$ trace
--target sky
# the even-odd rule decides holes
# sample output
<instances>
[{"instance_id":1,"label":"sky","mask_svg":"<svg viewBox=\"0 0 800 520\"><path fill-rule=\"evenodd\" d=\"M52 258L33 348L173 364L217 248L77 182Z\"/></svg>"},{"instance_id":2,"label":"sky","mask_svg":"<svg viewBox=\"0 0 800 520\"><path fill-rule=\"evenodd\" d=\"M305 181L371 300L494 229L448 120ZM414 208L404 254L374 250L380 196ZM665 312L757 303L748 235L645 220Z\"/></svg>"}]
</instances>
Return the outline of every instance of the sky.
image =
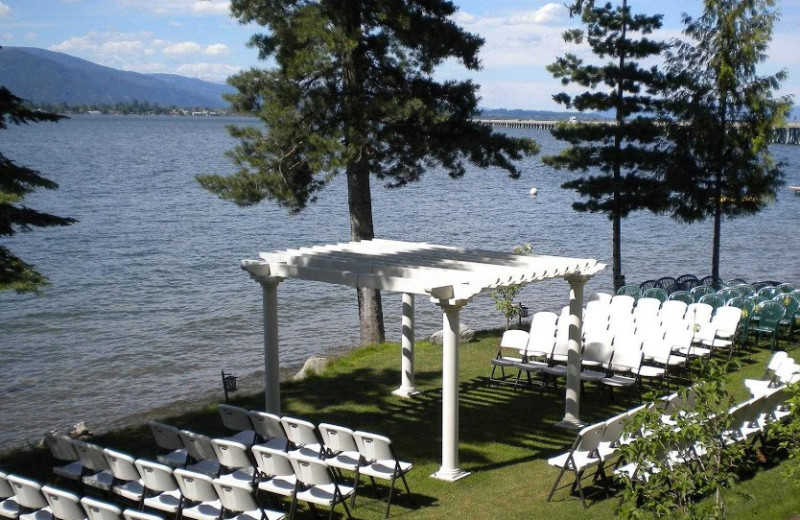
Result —
<instances>
[{"instance_id":1,"label":"sky","mask_svg":"<svg viewBox=\"0 0 800 520\"><path fill-rule=\"evenodd\" d=\"M229 15L229 0L0 0L0 45L43 48L64 53L115 68L144 73L172 73L220 83L240 70L270 65L258 61L256 51L246 46L251 35L264 31L256 25L241 25ZM453 0L459 10L453 18L462 28L486 39L480 54L482 69L476 72L468 71L454 63L447 62L435 72L439 79L471 79L480 85L481 107L561 110L551 96L564 89L544 68L566 52L582 53L580 49L564 43L560 34L566 29L578 26L578 21L569 17L564 1L550 2L542 0ZM800 102L800 0L784 0L778 3L782 17L775 28L768 59L760 69L764 75L785 69L790 73L778 94L795 96L795 102ZM635 13L664 14L664 26L658 35L664 39L680 36L682 12L697 16L702 8L701 0L632 0Z\"/></svg>"}]
</instances>

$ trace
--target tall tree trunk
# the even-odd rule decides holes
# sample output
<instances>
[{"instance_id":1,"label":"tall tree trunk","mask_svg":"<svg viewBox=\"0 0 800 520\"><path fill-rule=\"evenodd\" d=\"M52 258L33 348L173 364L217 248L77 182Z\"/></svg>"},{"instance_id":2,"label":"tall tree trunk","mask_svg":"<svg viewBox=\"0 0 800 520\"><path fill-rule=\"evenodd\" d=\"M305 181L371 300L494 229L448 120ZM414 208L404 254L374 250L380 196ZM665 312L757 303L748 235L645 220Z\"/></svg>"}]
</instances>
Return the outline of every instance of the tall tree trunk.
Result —
<instances>
[{"instance_id":1,"label":"tall tree trunk","mask_svg":"<svg viewBox=\"0 0 800 520\"><path fill-rule=\"evenodd\" d=\"M614 141L615 155L613 170L613 228L612 233L613 281L615 294L625 283L624 275L622 271L621 236L621 214L620 187L621 183L622 141L623 126L625 122L623 102L624 91L622 78L617 78L616 121L616 128ZM627 21L627 0L624 0L622 6L622 25L620 42L624 42L626 37ZM626 52L624 46L620 49L619 60L620 75L623 75Z\"/></svg>"},{"instance_id":2,"label":"tall tree trunk","mask_svg":"<svg viewBox=\"0 0 800 520\"><path fill-rule=\"evenodd\" d=\"M342 62L343 70L343 101L344 137L350 157L346 169L351 237L352 241L369 240L374 239L369 163L367 159L368 145L363 106L365 99L362 76L365 68L361 58L363 50L358 46L344 53ZM380 290L359 287L357 291L360 328L360 344L364 345L385 342L385 336ZM346 23L348 33L355 41L360 41L361 21L360 2L350 2Z\"/></svg>"}]
</instances>

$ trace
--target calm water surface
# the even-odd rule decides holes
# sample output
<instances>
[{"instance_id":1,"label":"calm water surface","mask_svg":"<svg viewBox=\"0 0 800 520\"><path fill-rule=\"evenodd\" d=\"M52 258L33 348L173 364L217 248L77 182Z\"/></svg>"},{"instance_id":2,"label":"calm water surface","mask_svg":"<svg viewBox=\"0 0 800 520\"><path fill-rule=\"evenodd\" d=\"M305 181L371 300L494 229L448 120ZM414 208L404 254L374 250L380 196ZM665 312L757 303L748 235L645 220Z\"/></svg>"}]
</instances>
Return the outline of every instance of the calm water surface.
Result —
<instances>
[{"instance_id":1,"label":"calm water surface","mask_svg":"<svg viewBox=\"0 0 800 520\"><path fill-rule=\"evenodd\" d=\"M345 241L349 236L344 179L338 179L305 213L294 217L269 202L243 209L204 192L193 178L198 174L233 170L223 153L235 144L225 131L225 124L253 124L247 119L77 116L57 124L39 124L3 131L1 148L7 157L36 169L61 185L58 191L33 193L26 202L33 208L79 219L77 224L64 228L37 230L5 240L10 248L50 277L52 284L44 296L0 294L0 449L40 437L44 431L86 421L90 428L101 429L142 411L217 390L221 368L244 376L262 367L261 288L239 266L243 258L255 258L258 252ZM524 161L522 179L514 181L497 170L474 170L458 181L432 170L421 182L396 191L374 184L376 234L382 238L429 242L507 251L517 244L530 243L538 253L595 258L610 263L610 223L604 216L579 214L570 209L575 196L558 188L567 175L549 170L537 157ZM299 365L309 356L358 341L356 300L351 289L289 280L279 286L279 315L282 364ZM722 273L727 278L800 280L798 233L800 199L783 189L776 203L757 216L723 223ZM692 272L702 276L710 273L711 223L688 225L640 212L623 221L623 268L630 281ZM551 309L566 303L568 285L560 279L525 288L520 299L533 309ZM487 297L470 304L462 313L462 322L473 328L497 327L504 322ZM417 306L417 335L422 339L442 327L439 308L421 299ZM800 147L775 146L774 153L786 162L787 184L800 185ZM387 338L400 341L400 295L384 294ZM516 131L537 138L545 155L561 148L545 131ZM586 291L609 290L610 267L591 282ZM538 187L539 197L529 198L529 188Z\"/></svg>"}]
</instances>

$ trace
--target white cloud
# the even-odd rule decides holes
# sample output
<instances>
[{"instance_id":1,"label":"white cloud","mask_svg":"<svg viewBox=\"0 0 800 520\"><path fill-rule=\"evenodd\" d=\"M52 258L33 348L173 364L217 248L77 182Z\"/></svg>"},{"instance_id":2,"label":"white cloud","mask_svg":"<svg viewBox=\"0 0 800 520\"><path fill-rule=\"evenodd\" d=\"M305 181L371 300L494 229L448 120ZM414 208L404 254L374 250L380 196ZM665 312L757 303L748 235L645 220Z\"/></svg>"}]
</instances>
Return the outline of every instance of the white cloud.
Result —
<instances>
[{"instance_id":1,"label":"white cloud","mask_svg":"<svg viewBox=\"0 0 800 520\"><path fill-rule=\"evenodd\" d=\"M126 7L153 12L162 15L179 15L190 14L203 16L208 15L216 16L221 15L226 17L230 15L230 0L170 0L166 1L162 0L117 0L118 3Z\"/></svg>"},{"instance_id":2,"label":"white cloud","mask_svg":"<svg viewBox=\"0 0 800 520\"><path fill-rule=\"evenodd\" d=\"M6 4L2 2L0 2L0 18L4 18L8 16L11 12L11 11L10 7Z\"/></svg>"},{"instance_id":3,"label":"white cloud","mask_svg":"<svg viewBox=\"0 0 800 520\"><path fill-rule=\"evenodd\" d=\"M226 15L230 14L230 1L210 0L196 0L192 5L192 11L196 13L207 14L219 14Z\"/></svg>"},{"instance_id":4,"label":"white cloud","mask_svg":"<svg viewBox=\"0 0 800 520\"><path fill-rule=\"evenodd\" d=\"M549 25L556 25L561 26L568 17L568 10L564 5L553 3L549 3L535 10L522 11L509 18L509 23L526 24Z\"/></svg>"},{"instance_id":5,"label":"white cloud","mask_svg":"<svg viewBox=\"0 0 800 520\"><path fill-rule=\"evenodd\" d=\"M183 42L175 43L165 47L162 52L168 56L188 56L202 52L202 46L198 43L190 41Z\"/></svg>"},{"instance_id":6,"label":"white cloud","mask_svg":"<svg viewBox=\"0 0 800 520\"><path fill-rule=\"evenodd\" d=\"M188 63L179 66L170 72L185 76L201 79L218 83L224 83L228 77L241 71L243 67L229 64L211 63Z\"/></svg>"},{"instance_id":7,"label":"white cloud","mask_svg":"<svg viewBox=\"0 0 800 520\"><path fill-rule=\"evenodd\" d=\"M228 54L229 50L228 46L224 44L219 43L215 44L208 45L204 51L203 51L205 55L212 56L224 56Z\"/></svg>"}]
</instances>

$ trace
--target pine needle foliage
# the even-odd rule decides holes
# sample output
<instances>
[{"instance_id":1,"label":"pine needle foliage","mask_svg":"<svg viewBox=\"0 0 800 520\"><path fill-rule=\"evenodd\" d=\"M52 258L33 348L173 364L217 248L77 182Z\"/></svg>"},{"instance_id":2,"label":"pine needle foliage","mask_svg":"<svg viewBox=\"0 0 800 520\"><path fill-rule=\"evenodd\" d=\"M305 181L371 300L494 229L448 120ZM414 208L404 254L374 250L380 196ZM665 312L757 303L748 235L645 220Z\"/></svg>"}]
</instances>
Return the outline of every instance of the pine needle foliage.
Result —
<instances>
[{"instance_id":1,"label":"pine needle foliage","mask_svg":"<svg viewBox=\"0 0 800 520\"><path fill-rule=\"evenodd\" d=\"M60 217L39 211L24 205L24 200L27 195L38 189L53 190L59 188L56 183L40 175L38 171L18 164L0 152L0 236L7 237L38 227L63 226L74 223L75 219ZM33 266L12 253L5 245L0 245L0 291L12 290L18 293L40 292L48 283L48 279ZM37 122L56 121L64 117L59 115L30 109L25 106L23 100L10 92L7 88L0 86L0 130L6 130L9 124L19 125Z\"/></svg>"},{"instance_id":2,"label":"pine needle foliage","mask_svg":"<svg viewBox=\"0 0 800 520\"><path fill-rule=\"evenodd\" d=\"M582 172L580 176L563 184L562 188L575 190L584 200L572 204L576 211L606 213L613 224L612 238L613 274L616 289L624 284L621 249L621 220L636 210L664 211L668 197L657 171L663 159L658 144L663 131L653 117L659 106L659 98L652 95L663 85L663 76L655 66L646 67L642 63L660 55L668 45L648 36L661 27L661 15L633 14L627 0L623 0L620 6L576 3L571 9L581 13L581 19L586 28L566 31L563 35L565 42L579 45L585 42L598 59L608 61L596 64L587 63L576 55L569 53L548 66L548 71L564 85L574 84L589 90L573 96L563 92L555 95L554 100L567 108L582 111L612 111L615 115L614 124L577 122L561 123L552 132L556 138L570 143L561 154L544 158L545 163L559 169Z\"/></svg>"},{"instance_id":3,"label":"pine needle foliage","mask_svg":"<svg viewBox=\"0 0 800 520\"><path fill-rule=\"evenodd\" d=\"M765 59L778 13L773 0L705 0L703 14L695 19L684 15L686 39L675 43L667 58L666 110L671 150L665 165L665 176L671 192L671 214L680 221L693 222L714 219L714 231L711 274L719 280L721 225L723 217L731 218L757 213L773 200L783 182L783 165L772 158L768 147L774 128L782 123L791 106L789 98L775 96L775 92L786 77L786 70L770 75L760 75L759 66Z\"/></svg>"}]
</instances>

